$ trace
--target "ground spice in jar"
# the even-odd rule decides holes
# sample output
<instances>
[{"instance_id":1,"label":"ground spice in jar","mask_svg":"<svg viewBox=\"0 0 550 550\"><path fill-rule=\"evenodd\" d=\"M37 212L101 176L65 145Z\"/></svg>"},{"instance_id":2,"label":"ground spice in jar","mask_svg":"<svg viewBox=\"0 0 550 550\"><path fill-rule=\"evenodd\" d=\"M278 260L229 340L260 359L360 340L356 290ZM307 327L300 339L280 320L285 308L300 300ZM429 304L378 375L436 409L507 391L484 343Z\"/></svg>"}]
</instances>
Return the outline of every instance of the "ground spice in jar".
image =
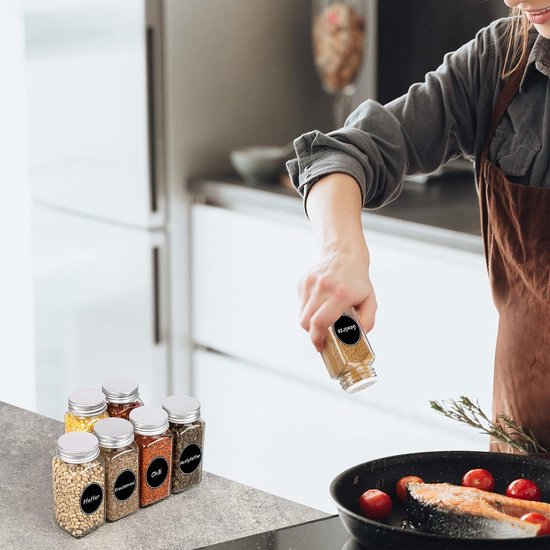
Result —
<instances>
[{"instance_id":1,"label":"ground spice in jar","mask_svg":"<svg viewBox=\"0 0 550 550\"><path fill-rule=\"evenodd\" d=\"M53 491L54 501L54 520L57 525L75 537L82 537L94 530L105 522L104 478L105 474L104 462L99 452L98 440L93 434L80 432L66 433L59 437L57 443L57 452L52 462Z\"/></svg>"},{"instance_id":2,"label":"ground spice in jar","mask_svg":"<svg viewBox=\"0 0 550 550\"><path fill-rule=\"evenodd\" d=\"M92 432L95 422L110 415L106 412L107 406L105 396L102 392L96 389L78 389L70 394L68 400L68 410L65 414L64 420L65 424L65 432L81 431L88 432Z\"/></svg>"},{"instance_id":3,"label":"ground spice in jar","mask_svg":"<svg viewBox=\"0 0 550 550\"><path fill-rule=\"evenodd\" d=\"M170 430L173 436L172 479L172 493L178 493L196 486L202 481L202 456L204 444L205 423L200 417L200 402L193 397L179 396L169 396L162 402L163 409L167 411L170 425Z\"/></svg>"},{"instance_id":4,"label":"ground spice in jar","mask_svg":"<svg viewBox=\"0 0 550 550\"><path fill-rule=\"evenodd\" d=\"M130 378L112 378L103 382L102 386L102 390L106 397L107 403L107 411L110 417L119 417L128 420L131 410L144 404L139 397L139 386L137 382Z\"/></svg>"},{"instance_id":5,"label":"ground spice in jar","mask_svg":"<svg viewBox=\"0 0 550 550\"><path fill-rule=\"evenodd\" d=\"M356 311L352 307L344 313L327 331L324 347L321 353L327 369L332 379L338 379L342 387L346 393L353 393L361 390L371 385L378 379L372 364L375 357L372 349L360 324Z\"/></svg>"},{"instance_id":6,"label":"ground spice in jar","mask_svg":"<svg viewBox=\"0 0 550 550\"><path fill-rule=\"evenodd\" d=\"M100 452L105 462L106 510L106 517L108 521L116 521L138 510L139 506L139 461L137 445L134 441L134 433L132 424L127 420L120 418L108 418L97 421L94 427L94 434L99 439Z\"/></svg>"},{"instance_id":7,"label":"ground spice in jar","mask_svg":"<svg viewBox=\"0 0 550 550\"><path fill-rule=\"evenodd\" d=\"M139 452L139 476L140 506L147 506L170 496L171 482L172 456L173 437L169 429L168 415L162 408L150 406L143 406L132 410L129 418L134 427L135 437Z\"/></svg>"}]
</instances>

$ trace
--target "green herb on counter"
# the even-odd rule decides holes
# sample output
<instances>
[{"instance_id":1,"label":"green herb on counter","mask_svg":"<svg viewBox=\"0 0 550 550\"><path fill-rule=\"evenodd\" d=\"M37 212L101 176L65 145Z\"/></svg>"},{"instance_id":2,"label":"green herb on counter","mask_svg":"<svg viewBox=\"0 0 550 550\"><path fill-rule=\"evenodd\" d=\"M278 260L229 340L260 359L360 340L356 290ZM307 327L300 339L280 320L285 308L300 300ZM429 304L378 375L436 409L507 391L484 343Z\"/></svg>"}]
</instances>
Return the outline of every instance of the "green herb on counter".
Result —
<instances>
[{"instance_id":1,"label":"green herb on counter","mask_svg":"<svg viewBox=\"0 0 550 550\"><path fill-rule=\"evenodd\" d=\"M481 409L478 402L474 403L466 396L462 396L458 399L454 399L438 401L429 401L431 408L447 417L478 429L481 433L489 435L496 441L507 445L523 453L543 453L548 452L536 439L532 433L520 426L510 417L504 414L498 415L495 421L491 421Z\"/></svg>"}]
</instances>

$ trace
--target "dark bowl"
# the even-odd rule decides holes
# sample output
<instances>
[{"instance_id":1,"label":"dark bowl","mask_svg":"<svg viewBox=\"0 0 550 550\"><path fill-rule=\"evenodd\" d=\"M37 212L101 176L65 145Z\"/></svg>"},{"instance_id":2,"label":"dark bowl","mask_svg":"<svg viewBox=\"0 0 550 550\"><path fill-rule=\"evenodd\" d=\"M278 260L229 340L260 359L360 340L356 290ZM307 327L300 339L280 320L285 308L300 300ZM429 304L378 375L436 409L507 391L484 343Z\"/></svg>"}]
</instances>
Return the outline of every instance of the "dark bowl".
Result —
<instances>
[{"instance_id":1,"label":"dark bowl","mask_svg":"<svg viewBox=\"0 0 550 550\"><path fill-rule=\"evenodd\" d=\"M290 157L290 152L288 147L265 146L254 146L241 149L237 149L230 152L230 159L234 169L245 181L252 183L270 183L278 182L280 176L286 173L286 162Z\"/></svg>"},{"instance_id":2,"label":"dark bowl","mask_svg":"<svg viewBox=\"0 0 550 550\"><path fill-rule=\"evenodd\" d=\"M460 549L485 550L497 549L501 550L550 549L550 536L507 539L478 539L449 537L416 531L402 526L406 518L405 508L396 497L395 486L400 478L407 475L417 475L426 482L437 483L445 482L460 485L462 476L470 469L481 468L489 470L495 478L495 492L504 494L508 484L516 478L524 477L533 480L541 490L543 502L550 502L550 461L545 458L498 453L466 451L438 451L400 455L373 460L353 467L336 476L330 487L331 494L337 506L342 522L353 538L365 549L450 550ZM383 490L390 495L394 504L391 516L386 522L373 521L362 516L358 504L359 498L363 492L372 488Z\"/></svg>"}]
</instances>

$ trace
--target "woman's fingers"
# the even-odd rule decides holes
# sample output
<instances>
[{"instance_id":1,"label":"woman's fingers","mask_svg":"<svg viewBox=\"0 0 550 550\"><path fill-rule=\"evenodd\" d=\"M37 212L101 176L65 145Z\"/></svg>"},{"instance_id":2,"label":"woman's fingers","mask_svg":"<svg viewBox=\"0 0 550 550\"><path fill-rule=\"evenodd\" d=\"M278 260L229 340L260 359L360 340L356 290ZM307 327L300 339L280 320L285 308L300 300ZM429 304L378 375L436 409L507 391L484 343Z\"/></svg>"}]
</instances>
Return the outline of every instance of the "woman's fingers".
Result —
<instances>
[{"instance_id":1,"label":"woman's fingers","mask_svg":"<svg viewBox=\"0 0 550 550\"><path fill-rule=\"evenodd\" d=\"M301 280L298 285L298 291L300 299L300 311L302 315L304 310L309 299L315 283L316 277L313 273L310 273Z\"/></svg>"},{"instance_id":2,"label":"woman's fingers","mask_svg":"<svg viewBox=\"0 0 550 550\"><path fill-rule=\"evenodd\" d=\"M302 298L302 309L300 323L303 329L310 332L310 322L312 317L325 301L332 295L335 285L330 278L325 275L320 275L310 274L305 280Z\"/></svg>"},{"instance_id":3,"label":"woman's fingers","mask_svg":"<svg viewBox=\"0 0 550 550\"><path fill-rule=\"evenodd\" d=\"M376 302L369 276L369 258L368 249L364 245L353 249L343 246L342 250L325 253L316 268L307 275L299 284L299 291L301 302L301 315L300 324L310 335L311 340L318 351L322 350L327 330L342 314L349 307L358 304L360 318L366 332L373 327L376 308Z\"/></svg>"},{"instance_id":4,"label":"woman's fingers","mask_svg":"<svg viewBox=\"0 0 550 550\"><path fill-rule=\"evenodd\" d=\"M342 292L336 291L327 299L320 306L314 313L311 318L309 331L311 340L318 352L323 350L326 334L328 329L342 314L345 309L350 306L345 302Z\"/></svg>"},{"instance_id":5,"label":"woman's fingers","mask_svg":"<svg viewBox=\"0 0 550 550\"><path fill-rule=\"evenodd\" d=\"M360 323L363 329L366 333L370 332L374 326L375 322L375 316L377 308L377 304L374 292L372 292L362 303L355 307L359 318Z\"/></svg>"}]
</instances>

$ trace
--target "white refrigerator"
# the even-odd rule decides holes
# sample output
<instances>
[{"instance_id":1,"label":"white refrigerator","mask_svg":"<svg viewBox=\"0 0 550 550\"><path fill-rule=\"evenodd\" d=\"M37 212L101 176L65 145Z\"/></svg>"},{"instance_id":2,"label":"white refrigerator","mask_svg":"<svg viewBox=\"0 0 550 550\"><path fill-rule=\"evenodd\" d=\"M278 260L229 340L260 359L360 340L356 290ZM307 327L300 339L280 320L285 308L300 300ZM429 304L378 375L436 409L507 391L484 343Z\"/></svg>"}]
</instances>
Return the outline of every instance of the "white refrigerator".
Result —
<instances>
[{"instance_id":1,"label":"white refrigerator","mask_svg":"<svg viewBox=\"0 0 550 550\"><path fill-rule=\"evenodd\" d=\"M67 396L73 389L100 385L109 376L131 376L138 380L144 402L159 404L170 388L168 247L162 134L161 33L158 3L141 0L25 0L26 68L30 173L33 202L32 210L36 352L37 412L60 419L66 409Z\"/></svg>"}]
</instances>

